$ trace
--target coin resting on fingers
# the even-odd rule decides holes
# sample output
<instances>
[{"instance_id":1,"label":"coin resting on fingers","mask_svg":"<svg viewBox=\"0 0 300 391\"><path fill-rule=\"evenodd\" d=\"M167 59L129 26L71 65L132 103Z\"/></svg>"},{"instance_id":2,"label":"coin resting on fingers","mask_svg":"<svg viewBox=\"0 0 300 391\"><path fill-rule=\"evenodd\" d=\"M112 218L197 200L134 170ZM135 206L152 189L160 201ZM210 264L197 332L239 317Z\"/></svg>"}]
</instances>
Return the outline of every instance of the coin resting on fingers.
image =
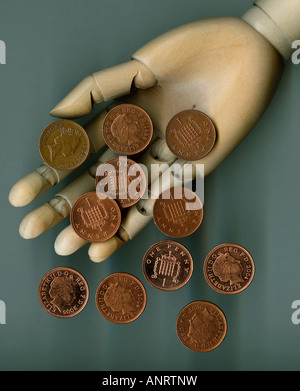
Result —
<instances>
[{"instance_id":1,"label":"coin resting on fingers","mask_svg":"<svg viewBox=\"0 0 300 391\"><path fill-rule=\"evenodd\" d=\"M131 104L120 104L109 111L104 120L102 128L102 132L104 140L109 148L121 155L135 155L143 151L150 144L153 134L153 125L150 117L141 107Z\"/></svg>"},{"instance_id":2,"label":"coin resting on fingers","mask_svg":"<svg viewBox=\"0 0 300 391\"><path fill-rule=\"evenodd\" d=\"M70 217L71 224L75 232L82 238L89 242L102 242L107 240L113 236L119 229L121 221L121 214L120 209L115 200L104 194L102 199L99 198L97 193L94 191L83 194L74 204L71 210Z\"/></svg>"},{"instance_id":3,"label":"coin resting on fingers","mask_svg":"<svg viewBox=\"0 0 300 391\"><path fill-rule=\"evenodd\" d=\"M171 237L177 238L189 236L197 230L201 224L203 219L203 206L197 194L190 189L178 186L180 187L173 187L161 193L154 204L153 211L153 220L160 231Z\"/></svg>"},{"instance_id":4,"label":"coin resting on fingers","mask_svg":"<svg viewBox=\"0 0 300 391\"><path fill-rule=\"evenodd\" d=\"M85 130L80 125L73 121L69 120L58 120L48 125L41 134L39 141L39 148L41 156L46 163L53 168L60 170L72 170L80 166L87 158L90 152L90 140Z\"/></svg>"},{"instance_id":5,"label":"coin resting on fingers","mask_svg":"<svg viewBox=\"0 0 300 391\"><path fill-rule=\"evenodd\" d=\"M105 193L115 200L121 208L127 208L137 203L145 193L147 184L146 176L142 168L134 161L126 157L120 157L111 159L98 167L96 175L96 192Z\"/></svg>"}]
</instances>

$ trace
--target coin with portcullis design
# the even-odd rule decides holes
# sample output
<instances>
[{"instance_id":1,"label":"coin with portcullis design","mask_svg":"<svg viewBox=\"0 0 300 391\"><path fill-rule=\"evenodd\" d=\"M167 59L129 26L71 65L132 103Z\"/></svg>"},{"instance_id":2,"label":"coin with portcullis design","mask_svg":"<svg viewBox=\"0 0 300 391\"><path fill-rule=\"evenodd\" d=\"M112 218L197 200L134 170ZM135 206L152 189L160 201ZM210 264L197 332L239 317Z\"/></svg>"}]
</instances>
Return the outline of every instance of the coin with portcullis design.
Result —
<instances>
[{"instance_id":1,"label":"coin with portcullis design","mask_svg":"<svg viewBox=\"0 0 300 391\"><path fill-rule=\"evenodd\" d=\"M72 170L78 167L86 160L90 153L90 140L85 130L80 125L73 121L69 120L58 120L48 125L41 134L39 141L39 148L41 156L48 165L59 170Z\"/></svg>"},{"instance_id":2,"label":"coin with portcullis design","mask_svg":"<svg viewBox=\"0 0 300 391\"><path fill-rule=\"evenodd\" d=\"M103 199L98 197L100 195L93 191L84 194L75 202L71 210L70 217L71 224L75 232L82 238L89 242L104 242L113 236L119 229L121 221L121 214L120 209L116 201L104 194L103 195Z\"/></svg>"},{"instance_id":3,"label":"coin with portcullis design","mask_svg":"<svg viewBox=\"0 0 300 391\"><path fill-rule=\"evenodd\" d=\"M142 283L134 276L128 273L120 273L112 273L102 280L97 289L95 298L97 307L101 315L106 319L114 323L124 324L129 323L137 319L144 311L146 304L146 291Z\"/></svg>"},{"instance_id":4,"label":"coin with portcullis design","mask_svg":"<svg viewBox=\"0 0 300 391\"><path fill-rule=\"evenodd\" d=\"M102 129L103 138L108 147L115 152L121 155L135 155L143 151L150 144L153 134L153 125L150 116L141 108L132 104L120 104L110 110L104 119Z\"/></svg>"},{"instance_id":5,"label":"coin with portcullis design","mask_svg":"<svg viewBox=\"0 0 300 391\"><path fill-rule=\"evenodd\" d=\"M106 163L99 165L96 175L96 191L104 192L107 194L117 202L121 208L127 208L137 203L141 199L145 192L147 183L146 176L140 165L125 156L121 156L108 160Z\"/></svg>"},{"instance_id":6,"label":"coin with portcullis design","mask_svg":"<svg viewBox=\"0 0 300 391\"><path fill-rule=\"evenodd\" d=\"M243 247L239 245L231 243L225 243L219 245L212 249L206 257L203 268L205 278L209 285L215 290L220 293L227 294L235 294L240 292L247 288L253 279L255 267L253 259L250 253Z\"/></svg>"},{"instance_id":7,"label":"coin with portcullis design","mask_svg":"<svg viewBox=\"0 0 300 391\"><path fill-rule=\"evenodd\" d=\"M187 248L180 243L172 240L163 240L154 244L148 249L143 258L142 266L144 275L147 281L155 288L165 291L174 291L179 289L185 285L190 280L193 270L193 260L191 255Z\"/></svg>"},{"instance_id":8,"label":"coin with portcullis design","mask_svg":"<svg viewBox=\"0 0 300 391\"><path fill-rule=\"evenodd\" d=\"M153 208L153 219L156 225L164 234L174 238L180 238L188 236L194 233L198 229L202 222L203 218L203 206L197 194L188 188L180 187L172 187L172 188L161 193L155 202Z\"/></svg>"},{"instance_id":9,"label":"coin with portcullis design","mask_svg":"<svg viewBox=\"0 0 300 391\"><path fill-rule=\"evenodd\" d=\"M178 316L176 324L176 329L178 337L184 346L191 350L198 352L208 352L218 347L223 341L227 332L227 323L225 315L219 307L212 303L207 301L194 301L183 308Z\"/></svg>"},{"instance_id":10,"label":"coin with portcullis design","mask_svg":"<svg viewBox=\"0 0 300 391\"><path fill-rule=\"evenodd\" d=\"M186 110L176 114L169 122L166 129L166 142L169 148L177 157L190 161L198 160L206 156L211 151L215 144L216 140L216 129L211 119L204 113L197 110Z\"/></svg>"},{"instance_id":11,"label":"coin with portcullis design","mask_svg":"<svg viewBox=\"0 0 300 391\"><path fill-rule=\"evenodd\" d=\"M45 311L54 316L60 318L69 318L74 316L81 312L87 304L89 295L89 290L88 285L84 277L77 270L67 267L57 267L47 272L43 277L39 284L38 293L39 300Z\"/></svg>"}]
</instances>

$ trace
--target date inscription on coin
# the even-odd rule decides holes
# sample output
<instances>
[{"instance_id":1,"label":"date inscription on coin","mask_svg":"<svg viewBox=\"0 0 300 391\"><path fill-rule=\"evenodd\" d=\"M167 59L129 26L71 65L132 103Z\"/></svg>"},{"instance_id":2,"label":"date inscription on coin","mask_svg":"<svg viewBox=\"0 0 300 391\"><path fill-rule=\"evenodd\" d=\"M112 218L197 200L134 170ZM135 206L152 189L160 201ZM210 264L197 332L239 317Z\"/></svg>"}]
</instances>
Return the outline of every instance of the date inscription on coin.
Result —
<instances>
[{"instance_id":1,"label":"date inscription on coin","mask_svg":"<svg viewBox=\"0 0 300 391\"><path fill-rule=\"evenodd\" d=\"M106 319L114 323L124 324L136 320L144 311L146 304L146 292L142 283L133 275L126 273L113 273L102 280L98 287L95 298L97 307L101 315Z\"/></svg>"},{"instance_id":2,"label":"date inscription on coin","mask_svg":"<svg viewBox=\"0 0 300 391\"><path fill-rule=\"evenodd\" d=\"M196 301L189 304L182 309L178 316L176 324L176 329L178 337L184 346L191 350L198 352L205 352L210 351L218 347L223 341L227 332L227 322L224 314L219 307L214 304L207 301Z\"/></svg>"},{"instance_id":3,"label":"date inscription on coin","mask_svg":"<svg viewBox=\"0 0 300 391\"><path fill-rule=\"evenodd\" d=\"M179 289L187 283L191 277L193 270L193 260L191 255L185 246L175 241L169 240L163 240L152 245L145 254L142 262L144 276L151 285L156 288L165 291L174 291Z\"/></svg>"},{"instance_id":4,"label":"date inscription on coin","mask_svg":"<svg viewBox=\"0 0 300 391\"><path fill-rule=\"evenodd\" d=\"M39 285L38 292L39 300L44 310L53 316L60 318L69 318L74 316L83 310L87 303L89 295L89 290L88 285L84 277L77 271L68 267L57 267L47 272L43 277Z\"/></svg>"},{"instance_id":5,"label":"date inscription on coin","mask_svg":"<svg viewBox=\"0 0 300 391\"><path fill-rule=\"evenodd\" d=\"M197 110L186 110L176 114L169 122L166 129L166 142L169 148L177 157L190 161L199 160L208 154L214 146L216 139L216 130L214 125L210 118L205 114Z\"/></svg>"},{"instance_id":6,"label":"date inscription on coin","mask_svg":"<svg viewBox=\"0 0 300 391\"><path fill-rule=\"evenodd\" d=\"M150 144L153 134L153 126L152 121L148 114L141 108L132 104L121 104L109 111L103 122L102 132L104 140L110 149L121 155L134 155L143 151Z\"/></svg>"},{"instance_id":7,"label":"date inscription on coin","mask_svg":"<svg viewBox=\"0 0 300 391\"><path fill-rule=\"evenodd\" d=\"M225 243L215 247L212 251L210 251L205 260L203 268L205 278L209 285L215 290L220 293L227 294L235 294L240 292L247 288L253 279L254 275L254 262L252 257L248 251L240 245L229 243Z\"/></svg>"}]
</instances>

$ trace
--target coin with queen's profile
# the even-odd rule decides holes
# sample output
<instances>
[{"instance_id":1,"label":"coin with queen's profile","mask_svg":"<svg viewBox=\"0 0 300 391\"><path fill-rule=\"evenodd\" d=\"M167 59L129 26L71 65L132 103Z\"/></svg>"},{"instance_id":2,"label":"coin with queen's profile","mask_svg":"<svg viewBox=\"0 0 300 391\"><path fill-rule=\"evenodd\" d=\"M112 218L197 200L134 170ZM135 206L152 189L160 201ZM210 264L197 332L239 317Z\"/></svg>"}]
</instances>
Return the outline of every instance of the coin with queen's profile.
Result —
<instances>
[{"instance_id":1,"label":"coin with queen's profile","mask_svg":"<svg viewBox=\"0 0 300 391\"><path fill-rule=\"evenodd\" d=\"M223 341L227 332L227 320L222 310L215 304L207 301L199 300L188 304L181 310L177 318L176 329L178 337L184 346L191 350L198 352L206 352L216 349Z\"/></svg>"},{"instance_id":2,"label":"coin with queen's profile","mask_svg":"<svg viewBox=\"0 0 300 391\"><path fill-rule=\"evenodd\" d=\"M128 273L119 272L111 274L104 278L100 283L97 289L95 297L96 305L100 313L105 319L117 324L126 324L132 322L142 315L146 305L147 296L145 288L138 278Z\"/></svg>"},{"instance_id":3,"label":"coin with queen's profile","mask_svg":"<svg viewBox=\"0 0 300 391\"><path fill-rule=\"evenodd\" d=\"M219 245L212 249L206 257L203 267L204 275L207 282L210 286L212 288L216 291L223 294L236 294L246 289L252 281L254 277L255 266L251 254L243 247L237 244L231 243L225 243Z\"/></svg>"},{"instance_id":4,"label":"coin with queen's profile","mask_svg":"<svg viewBox=\"0 0 300 391\"><path fill-rule=\"evenodd\" d=\"M153 134L153 125L150 116L141 108L135 105L124 103L116 106L108 112L104 119L102 127L102 132L104 140L109 148L121 155L135 155L143 151L151 142Z\"/></svg>"},{"instance_id":5,"label":"coin with queen's profile","mask_svg":"<svg viewBox=\"0 0 300 391\"><path fill-rule=\"evenodd\" d=\"M89 290L88 285L84 277L75 269L68 267L57 267L47 272L43 277L40 282L38 290L38 295L40 303L46 312L55 317L62 318L70 318L80 313L86 305L89 297Z\"/></svg>"}]
</instances>

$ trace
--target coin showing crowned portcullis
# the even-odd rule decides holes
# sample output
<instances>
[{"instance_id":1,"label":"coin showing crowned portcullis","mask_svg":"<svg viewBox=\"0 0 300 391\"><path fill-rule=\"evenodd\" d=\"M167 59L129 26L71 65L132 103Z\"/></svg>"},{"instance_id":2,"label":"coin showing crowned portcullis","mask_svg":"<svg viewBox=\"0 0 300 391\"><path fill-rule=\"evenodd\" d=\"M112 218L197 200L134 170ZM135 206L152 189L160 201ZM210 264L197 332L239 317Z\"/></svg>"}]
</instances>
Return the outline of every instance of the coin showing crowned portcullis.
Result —
<instances>
[{"instance_id":1,"label":"coin showing crowned portcullis","mask_svg":"<svg viewBox=\"0 0 300 391\"><path fill-rule=\"evenodd\" d=\"M176 323L176 329L178 337L184 346L191 350L198 352L208 352L218 347L223 341L227 332L227 322L224 314L220 308L211 302L205 301L194 301L183 308L179 314Z\"/></svg>"},{"instance_id":2,"label":"coin showing crowned portcullis","mask_svg":"<svg viewBox=\"0 0 300 391\"><path fill-rule=\"evenodd\" d=\"M167 291L174 291L183 287L191 278L193 271L193 259L186 247L176 241L170 240L163 240L154 244L148 249L143 258L142 265L144 275L147 281L154 287L160 290Z\"/></svg>"},{"instance_id":3,"label":"coin showing crowned portcullis","mask_svg":"<svg viewBox=\"0 0 300 391\"><path fill-rule=\"evenodd\" d=\"M77 271L69 267L57 267L47 272L43 277L39 284L38 293L39 300L45 311L54 316L60 318L69 318L74 316L81 312L87 304L89 296L89 290L88 285L84 277Z\"/></svg>"},{"instance_id":4,"label":"coin showing crowned portcullis","mask_svg":"<svg viewBox=\"0 0 300 391\"><path fill-rule=\"evenodd\" d=\"M150 116L141 108L132 104L120 104L110 110L103 121L102 132L104 140L108 147L115 152L121 155L135 155L143 151L150 144L153 134L153 125Z\"/></svg>"},{"instance_id":5,"label":"coin showing crowned portcullis","mask_svg":"<svg viewBox=\"0 0 300 391\"><path fill-rule=\"evenodd\" d=\"M119 157L111 159L98 167L96 175L96 191L104 192L116 201L121 208L127 208L137 203L141 199L145 192L147 183L146 176L143 170L139 164L125 156L119 156Z\"/></svg>"},{"instance_id":6,"label":"coin showing crowned portcullis","mask_svg":"<svg viewBox=\"0 0 300 391\"><path fill-rule=\"evenodd\" d=\"M97 307L101 315L106 319L114 323L124 324L129 323L137 319L143 312L145 308L147 299L146 295L146 291L142 283L134 276L128 273L120 273L112 273L102 280L97 289L95 298Z\"/></svg>"},{"instance_id":7,"label":"coin showing crowned portcullis","mask_svg":"<svg viewBox=\"0 0 300 391\"><path fill-rule=\"evenodd\" d=\"M197 110L186 110L178 113L173 117L172 117L167 126L166 131L166 142L169 148L177 157L190 161L198 160L206 156L211 151L215 144L216 140L216 129L211 119L204 113Z\"/></svg>"},{"instance_id":8,"label":"coin showing crowned portcullis","mask_svg":"<svg viewBox=\"0 0 300 391\"><path fill-rule=\"evenodd\" d=\"M71 210L70 217L71 224L75 232L82 238L89 242L104 242L113 236L119 229L121 221L121 214L120 209L117 203L107 195L103 194L103 199L99 198L95 190L84 194L75 202Z\"/></svg>"},{"instance_id":9,"label":"coin showing crowned portcullis","mask_svg":"<svg viewBox=\"0 0 300 391\"><path fill-rule=\"evenodd\" d=\"M255 267L253 259L250 253L243 247L239 245L231 243L225 243L219 245L212 249L206 257L203 268L205 278L208 284L217 292L225 294L235 294L240 292L247 288L253 279Z\"/></svg>"},{"instance_id":10,"label":"coin showing crowned portcullis","mask_svg":"<svg viewBox=\"0 0 300 391\"><path fill-rule=\"evenodd\" d=\"M62 170L72 170L78 167L86 160L90 153L90 140L85 130L80 125L73 121L69 120L58 120L48 125L41 134L39 141L39 148L41 156L48 165L55 169Z\"/></svg>"},{"instance_id":11,"label":"coin showing crowned portcullis","mask_svg":"<svg viewBox=\"0 0 300 391\"><path fill-rule=\"evenodd\" d=\"M154 204L153 211L153 219L158 229L166 235L175 238L180 238L188 236L194 233L198 229L202 222L203 218L203 206L197 194L188 188L180 187L172 187L172 188L161 193Z\"/></svg>"}]
</instances>

